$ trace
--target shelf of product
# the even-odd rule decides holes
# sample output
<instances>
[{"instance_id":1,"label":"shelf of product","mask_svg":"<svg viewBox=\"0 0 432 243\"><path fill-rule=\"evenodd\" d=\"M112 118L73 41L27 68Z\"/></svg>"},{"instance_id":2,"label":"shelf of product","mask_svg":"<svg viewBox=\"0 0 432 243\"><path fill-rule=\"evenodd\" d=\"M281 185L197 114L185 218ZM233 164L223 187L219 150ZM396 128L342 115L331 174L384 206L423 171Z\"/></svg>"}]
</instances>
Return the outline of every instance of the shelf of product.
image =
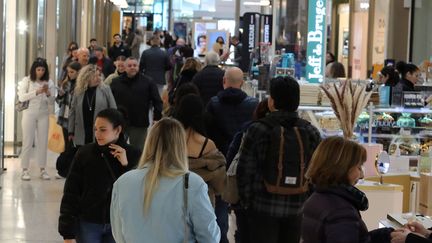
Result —
<instances>
[{"instance_id":1,"label":"shelf of product","mask_svg":"<svg viewBox=\"0 0 432 243\"><path fill-rule=\"evenodd\" d=\"M373 143L381 143L386 151L393 155L397 153L401 155L412 155L410 156L420 155L420 148L425 145L427 148L432 147L432 109L428 108L410 108L410 109L394 107L388 108L382 108L373 106L369 106L358 117L354 131L354 138L363 143L367 143L370 141ZM340 125L331 107L327 106L305 106L303 105L299 107L300 113L303 113L303 117L311 121L313 125L317 126L324 137L336 135L341 135Z\"/></svg>"}]
</instances>

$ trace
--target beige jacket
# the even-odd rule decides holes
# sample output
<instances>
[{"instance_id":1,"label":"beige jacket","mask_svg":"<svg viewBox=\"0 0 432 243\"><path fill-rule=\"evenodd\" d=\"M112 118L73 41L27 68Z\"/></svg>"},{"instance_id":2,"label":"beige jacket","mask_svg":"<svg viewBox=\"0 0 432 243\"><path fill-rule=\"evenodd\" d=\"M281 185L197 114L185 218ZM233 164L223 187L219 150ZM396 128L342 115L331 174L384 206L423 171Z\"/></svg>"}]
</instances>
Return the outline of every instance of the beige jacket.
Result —
<instances>
[{"instance_id":1,"label":"beige jacket","mask_svg":"<svg viewBox=\"0 0 432 243\"><path fill-rule=\"evenodd\" d=\"M189 167L190 171L194 172L201 176L208 185L209 191L208 189L209 196L213 206L215 205L215 195L220 195L224 191L226 176L226 161L224 156L219 150L215 150L201 156L200 158L189 158Z\"/></svg>"}]
</instances>

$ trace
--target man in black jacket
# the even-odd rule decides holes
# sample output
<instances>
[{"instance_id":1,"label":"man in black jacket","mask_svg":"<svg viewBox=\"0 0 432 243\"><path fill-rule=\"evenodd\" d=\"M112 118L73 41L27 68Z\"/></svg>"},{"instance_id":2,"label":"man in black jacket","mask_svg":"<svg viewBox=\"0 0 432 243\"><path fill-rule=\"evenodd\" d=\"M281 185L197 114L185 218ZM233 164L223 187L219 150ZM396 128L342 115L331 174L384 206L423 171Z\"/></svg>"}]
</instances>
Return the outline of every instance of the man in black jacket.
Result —
<instances>
[{"instance_id":1,"label":"man in black jacket","mask_svg":"<svg viewBox=\"0 0 432 243\"><path fill-rule=\"evenodd\" d=\"M121 37L119 34L114 34L113 39L114 39L114 43L112 47L109 48L108 52L108 56L109 56L111 60L116 60L118 56L122 56L129 57L131 56L131 52L129 48L123 44Z\"/></svg>"},{"instance_id":2,"label":"man in black jacket","mask_svg":"<svg viewBox=\"0 0 432 243\"><path fill-rule=\"evenodd\" d=\"M156 121L161 119L162 101L159 95L156 85L152 82L151 78L140 73L138 67L138 62L134 57L129 57L125 62L126 70L126 74L118 77L114 79L111 85L111 89L117 104L118 109L124 112L128 123L126 128L126 132L129 136L129 142L136 147L142 149L144 145L146 135L149 124L149 118L148 116L151 103L154 109L153 112L153 119Z\"/></svg>"},{"instance_id":3,"label":"man in black jacket","mask_svg":"<svg viewBox=\"0 0 432 243\"><path fill-rule=\"evenodd\" d=\"M167 53L160 48L160 37L155 35L150 38L151 48L144 51L141 56L139 69L141 74L142 73L149 76L153 79L153 82L157 85L159 94L162 95L163 88L166 83L165 74L170 69L170 65L169 60Z\"/></svg>"},{"instance_id":4,"label":"man in black jacket","mask_svg":"<svg viewBox=\"0 0 432 243\"><path fill-rule=\"evenodd\" d=\"M224 71L218 67L220 60L219 55L215 52L211 51L206 54L205 58L205 62L206 66L202 70L196 74L192 80L193 83L198 87L200 94L202 100L204 105L207 105L211 97L215 96L218 92L223 90L223 83Z\"/></svg>"},{"instance_id":5,"label":"man in black jacket","mask_svg":"<svg viewBox=\"0 0 432 243\"><path fill-rule=\"evenodd\" d=\"M225 71L223 79L223 86L224 90L219 92L217 95L211 98L207 106L207 111L210 116L211 121L207 129L210 137L215 143L218 149L226 156L228 148L234 136L240 129L243 124L252 120L253 113L258 103L258 99L247 96L247 94L240 89L243 83L243 71L235 66ZM218 224L221 230L221 243L228 242L227 238L228 224L228 204L219 197L216 197L216 204L215 211ZM239 218L238 220L243 220Z\"/></svg>"}]
</instances>

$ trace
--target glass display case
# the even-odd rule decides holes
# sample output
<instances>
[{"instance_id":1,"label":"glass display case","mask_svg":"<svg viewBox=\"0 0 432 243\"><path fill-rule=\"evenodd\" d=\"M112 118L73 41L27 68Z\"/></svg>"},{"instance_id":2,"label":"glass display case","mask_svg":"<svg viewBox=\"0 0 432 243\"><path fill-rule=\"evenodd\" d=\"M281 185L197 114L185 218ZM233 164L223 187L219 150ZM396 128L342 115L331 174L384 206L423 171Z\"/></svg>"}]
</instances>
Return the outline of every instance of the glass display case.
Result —
<instances>
[{"instance_id":1,"label":"glass display case","mask_svg":"<svg viewBox=\"0 0 432 243\"><path fill-rule=\"evenodd\" d=\"M397 155L395 154L414 156L420 155L421 149L425 150L432 146L432 120L429 116L432 112L431 108L411 108L409 109L397 107L393 108L382 108L370 105L357 119L357 124L354 135L356 140L362 143L378 143L383 144L383 148L391 155ZM299 106L299 112L300 116L309 121L320 130L323 137L338 135L342 136L342 132L338 126L338 122L334 115L331 107L327 106Z\"/></svg>"}]
</instances>

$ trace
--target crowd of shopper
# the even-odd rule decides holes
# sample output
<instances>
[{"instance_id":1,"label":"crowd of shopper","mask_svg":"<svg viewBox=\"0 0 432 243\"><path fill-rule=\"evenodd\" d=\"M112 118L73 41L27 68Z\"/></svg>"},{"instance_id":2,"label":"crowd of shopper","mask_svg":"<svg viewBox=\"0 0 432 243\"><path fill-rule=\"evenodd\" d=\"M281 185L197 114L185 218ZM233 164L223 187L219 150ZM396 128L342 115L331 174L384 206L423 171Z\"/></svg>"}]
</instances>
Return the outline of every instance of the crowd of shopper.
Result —
<instances>
[{"instance_id":1,"label":"crowd of shopper","mask_svg":"<svg viewBox=\"0 0 432 243\"><path fill-rule=\"evenodd\" d=\"M20 102L27 102L28 106L23 112L22 180L32 180L29 171L30 150L35 142L41 179L49 180L46 164L49 104L56 100L58 107L58 123L63 129L65 143L76 147L66 180L61 204L58 230L65 242L200 242L228 243L229 213L233 208L237 220L236 243L326 242L427 242L430 232L416 222L406 228L393 230L389 228L368 231L358 212L368 209L367 197L354 186L363 175L361 167L366 158L366 150L355 142L343 138L333 137L322 140L317 128L299 117L297 111L300 99L299 83L292 77L279 77L269 80L269 98L261 102L242 91L244 75L241 69L234 67L224 70L219 67L224 52L222 39L215 48L218 52L206 51L204 65L193 57L184 40L180 38L175 43L165 43L169 36L157 33L149 39L150 48L137 55L138 34L128 30L124 42L119 34L113 35L114 43L108 50L92 39L88 48L79 48L76 42L69 43L61 68L57 88L50 78L46 60L39 58L34 61L29 75L19 83L18 96ZM390 67L381 71L385 83L397 89L410 90L418 78L418 68L411 64L399 63L396 68L401 78ZM228 204L222 196L226 188L226 169L235 165L238 199L237 203ZM168 89L169 102L163 103L163 88ZM329 53L329 65L337 66ZM238 44L238 38L232 38Z\"/></svg>"}]
</instances>

